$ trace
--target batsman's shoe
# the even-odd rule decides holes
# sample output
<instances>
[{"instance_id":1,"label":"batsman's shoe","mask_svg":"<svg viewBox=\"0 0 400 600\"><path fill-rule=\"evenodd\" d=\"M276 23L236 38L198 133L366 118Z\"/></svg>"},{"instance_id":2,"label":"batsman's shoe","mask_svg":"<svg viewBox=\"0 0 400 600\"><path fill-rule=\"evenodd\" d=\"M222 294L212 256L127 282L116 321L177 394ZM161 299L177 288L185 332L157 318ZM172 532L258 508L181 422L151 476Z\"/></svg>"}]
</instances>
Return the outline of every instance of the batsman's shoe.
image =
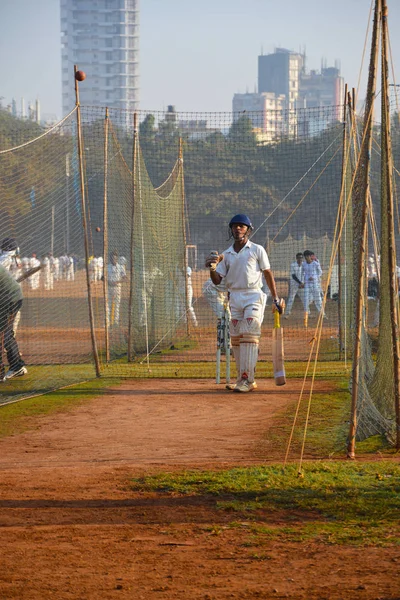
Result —
<instances>
[{"instance_id":1,"label":"batsman's shoe","mask_svg":"<svg viewBox=\"0 0 400 600\"><path fill-rule=\"evenodd\" d=\"M234 391L236 387L239 384L236 382L234 383L227 383L225 387L227 390Z\"/></svg>"},{"instance_id":2,"label":"batsman's shoe","mask_svg":"<svg viewBox=\"0 0 400 600\"><path fill-rule=\"evenodd\" d=\"M22 376L28 373L26 366L21 367L13 370L11 369L7 372L5 376L3 381L7 381L12 378Z\"/></svg>"},{"instance_id":3,"label":"batsman's shoe","mask_svg":"<svg viewBox=\"0 0 400 600\"><path fill-rule=\"evenodd\" d=\"M236 392L245 393L250 392L257 388L257 384L254 380L254 382L250 382L246 379L244 380L243 380L235 386L234 391Z\"/></svg>"}]
</instances>

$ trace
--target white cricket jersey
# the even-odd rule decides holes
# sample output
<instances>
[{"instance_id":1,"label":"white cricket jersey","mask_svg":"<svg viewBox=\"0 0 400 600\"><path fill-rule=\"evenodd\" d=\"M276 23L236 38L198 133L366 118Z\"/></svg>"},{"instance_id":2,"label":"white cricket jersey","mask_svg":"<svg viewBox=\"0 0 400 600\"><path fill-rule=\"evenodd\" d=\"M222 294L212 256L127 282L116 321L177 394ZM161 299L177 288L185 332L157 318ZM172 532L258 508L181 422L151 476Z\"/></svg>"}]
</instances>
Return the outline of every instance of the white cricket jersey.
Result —
<instances>
[{"instance_id":1,"label":"white cricket jersey","mask_svg":"<svg viewBox=\"0 0 400 600\"><path fill-rule=\"evenodd\" d=\"M314 284L319 282L322 272L319 261L312 261L310 264L305 261L303 265L304 273L304 281L306 284L310 283Z\"/></svg>"},{"instance_id":2,"label":"white cricket jersey","mask_svg":"<svg viewBox=\"0 0 400 600\"><path fill-rule=\"evenodd\" d=\"M125 267L118 263L114 265L110 263L108 266L108 284L114 286L120 284L123 279L125 278L126 274Z\"/></svg>"},{"instance_id":3,"label":"white cricket jersey","mask_svg":"<svg viewBox=\"0 0 400 600\"><path fill-rule=\"evenodd\" d=\"M224 258L218 265L216 270L224 279L226 287L229 291L245 291L260 290L263 284L262 279L263 270L270 270L270 262L266 250L260 245L248 241L238 254L234 249L233 245L223 252Z\"/></svg>"}]
</instances>

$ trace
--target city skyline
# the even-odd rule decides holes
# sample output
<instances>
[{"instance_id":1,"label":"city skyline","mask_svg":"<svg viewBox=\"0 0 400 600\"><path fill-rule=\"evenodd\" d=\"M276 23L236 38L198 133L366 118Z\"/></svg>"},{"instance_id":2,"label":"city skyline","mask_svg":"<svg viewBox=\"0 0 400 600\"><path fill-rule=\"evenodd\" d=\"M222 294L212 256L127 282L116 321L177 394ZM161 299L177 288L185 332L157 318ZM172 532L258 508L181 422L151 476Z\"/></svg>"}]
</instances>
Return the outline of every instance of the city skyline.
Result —
<instances>
[{"instance_id":1,"label":"city skyline","mask_svg":"<svg viewBox=\"0 0 400 600\"><path fill-rule=\"evenodd\" d=\"M201 6L179 0L140 0L140 109L145 110L163 110L172 103L178 111L197 112L230 112L234 93L254 92L257 81L257 56L272 53L276 47L284 47L297 52L307 52L307 69L320 70L322 60L330 67L340 60L342 77L350 87L357 87L359 78L367 29L370 19L370 0L337 0L333 3L310 0L303 0L300 13L298 0L286 0L284 8L276 9L276 3L271 0L248 0L244 8L242 0L204 0ZM0 52L7 60L0 64L1 83L0 93L6 106L14 97L19 107L22 96L26 104L40 100L42 115L54 115L61 119L61 44L59 0L41 0L35 4L27 0L2 0L0 8ZM400 64L400 42L393 33L400 24L400 3L389 0L389 27L391 34L391 49L396 73ZM369 57L369 39L368 35L359 91L359 99L364 95Z\"/></svg>"}]
</instances>

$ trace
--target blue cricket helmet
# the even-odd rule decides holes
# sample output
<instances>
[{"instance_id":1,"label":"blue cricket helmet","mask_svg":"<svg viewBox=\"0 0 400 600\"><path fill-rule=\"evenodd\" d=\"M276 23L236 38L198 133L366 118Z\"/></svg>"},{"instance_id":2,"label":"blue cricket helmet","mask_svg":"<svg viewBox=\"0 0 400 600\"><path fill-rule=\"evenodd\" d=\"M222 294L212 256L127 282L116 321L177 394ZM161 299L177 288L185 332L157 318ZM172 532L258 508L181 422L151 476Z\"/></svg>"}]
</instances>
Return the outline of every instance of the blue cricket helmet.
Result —
<instances>
[{"instance_id":1,"label":"blue cricket helmet","mask_svg":"<svg viewBox=\"0 0 400 600\"><path fill-rule=\"evenodd\" d=\"M229 228L231 228L233 224L242 224L247 226L252 230L253 230L253 226L248 216L244 214L238 214L233 217L232 218L229 224Z\"/></svg>"}]
</instances>

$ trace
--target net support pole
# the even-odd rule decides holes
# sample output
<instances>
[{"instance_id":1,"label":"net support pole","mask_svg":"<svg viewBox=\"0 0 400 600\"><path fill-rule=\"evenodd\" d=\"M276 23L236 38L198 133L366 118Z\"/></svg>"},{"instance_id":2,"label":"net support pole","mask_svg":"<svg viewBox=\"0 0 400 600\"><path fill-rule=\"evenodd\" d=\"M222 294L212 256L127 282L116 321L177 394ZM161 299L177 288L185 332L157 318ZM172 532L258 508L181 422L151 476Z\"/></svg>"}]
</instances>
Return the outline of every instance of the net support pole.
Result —
<instances>
[{"instance_id":1,"label":"net support pole","mask_svg":"<svg viewBox=\"0 0 400 600\"><path fill-rule=\"evenodd\" d=\"M132 362L133 358L132 337L133 337L132 324L133 296L134 298L134 214L135 198L136 164L137 158L138 136L137 114L135 111L134 116L133 149L132 147L132 195L131 218L130 256L130 279L129 292L128 315L128 339L127 358L128 362Z\"/></svg>"},{"instance_id":2,"label":"net support pole","mask_svg":"<svg viewBox=\"0 0 400 600\"><path fill-rule=\"evenodd\" d=\"M75 76L77 71L77 65L74 65L74 74L77 115L77 134L79 165L81 196L82 222L84 237L85 261L86 279L87 283L89 319L92 345L93 357L95 365L96 376L100 378L100 365L94 328L93 305L92 293L89 272L89 247L86 210L86 200L84 174L83 159L82 129L81 124L81 114L79 96L79 88L78 81Z\"/></svg>"},{"instance_id":3,"label":"net support pole","mask_svg":"<svg viewBox=\"0 0 400 600\"><path fill-rule=\"evenodd\" d=\"M69 255L69 188L70 166L70 156L68 152L66 155L66 166L65 171L66 181L65 183L66 187L65 204L66 226L65 248L65 252Z\"/></svg>"},{"instance_id":4,"label":"net support pole","mask_svg":"<svg viewBox=\"0 0 400 600\"><path fill-rule=\"evenodd\" d=\"M185 307L186 323L187 335L190 336L190 321L188 301L189 295L188 291L188 287L189 283L187 274L188 272L188 261L186 249L186 230L185 207L185 190L183 170L183 144L181 136L179 139L179 154L178 158L179 162L179 168L181 172L181 177L182 185L181 183L182 193L182 213L183 235L184 263L185 296L184 302Z\"/></svg>"},{"instance_id":5,"label":"net support pole","mask_svg":"<svg viewBox=\"0 0 400 600\"><path fill-rule=\"evenodd\" d=\"M387 159L382 161L382 179L387 181L384 200L386 207L388 241L388 263L390 276L389 281L390 315L391 325L394 379L394 395L396 422L396 449L400 450L400 414L399 347L398 309L397 305L398 299L398 290L396 268L396 253L394 221L393 182L393 160L390 129L389 78L388 55L388 29L387 16L388 12L386 0L382 0L382 59L381 64L382 88L382 145L385 149L381 156Z\"/></svg>"},{"instance_id":6,"label":"net support pole","mask_svg":"<svg viewBox=\"0 0 400 600\"><path fill-rule=\"evenodd\" d=\"M104 185L103 208L103 287L104 309L105 342L105 348L106 362L110 362L109 326L109 319L108 278L108 256L109 252L108 233L108 149L109 127L109 111L106 106L104 125Z\"/></svg>"},{"instance_id":7,"label":"net support pole","mask_svg":"<svg viewBox=\"0 0 400 600\"><path fill-rule=\"evenodd\" d=\"M340 225L345 217L343 206L343 198L345 195L346 186L347 166L347 110L346 112L347 102L348 87L346 83L345 86L344 99L342 116L343 120L343 146L342 163L341 180L340 203ZM343 327L341 311L342 307L341 299L342 289L342 259L346 254L342 252L342 239L338 246L338 326L339 360L341 360L344 347L343 336Z\"/></svg>"},{"instance_id":8,"label":"net support pole","mask_svg":"<svg viewBox=\"0 0 400 600\"><path fill-rule=\"evenodd\" d=\"M358 165L357 179L359 184L357 202L361 219L359 228L357 271L354 278L354 282L358 282L356 303L354 345L352 372L352 396L349 435L347 451L347 456L350 460L355 458L355 442L357 427L357 402L359 393L360 377L361 343L363 312L365 300L365 254L367 227L367 212L369 188L370 162L372 143L372 118L376 87L379 43L378 36L381 17L381 0L375 0L374 18L368 82L365 108L363 144L360 150L361 158Z\"/></svg>"}]
</instances>

